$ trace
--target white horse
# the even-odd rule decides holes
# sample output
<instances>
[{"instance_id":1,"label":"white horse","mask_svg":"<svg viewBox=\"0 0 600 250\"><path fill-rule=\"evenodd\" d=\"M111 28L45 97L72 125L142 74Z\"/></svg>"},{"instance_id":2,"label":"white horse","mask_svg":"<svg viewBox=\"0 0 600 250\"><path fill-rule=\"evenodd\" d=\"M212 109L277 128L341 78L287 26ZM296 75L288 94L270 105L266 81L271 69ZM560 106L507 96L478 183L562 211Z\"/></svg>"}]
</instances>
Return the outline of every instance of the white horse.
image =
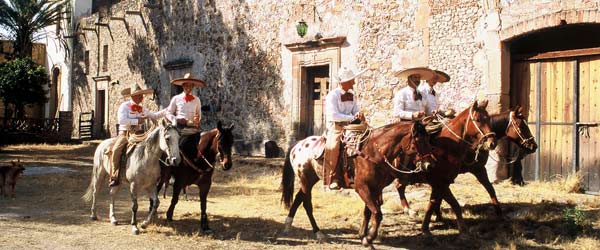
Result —
<instances>
[{"instance_id":1,"label":"white horse","mask_svg":"<svg viewBox=\"0 0 600 250\"><path fill-rule=\"evenodd\" d=\"M146 228L156 214L159 203L156 185L161 173L159 162L159 158L163 152L167 155L166 163L172 166L176 166L180 163L181 159L178 145L180 136L178 130L163 120L161 125L150 131L145 139L137 145L133 151L127 157L125 174L120 175L121 185L129 184L130 193L132 202L132 217L131 221L133 234L139 234L137 223L136 215L138 207L137 200L137 194L141 191L145 191L153 202L153 206L146 220L141 223L142 229ZM90 219L97 220L96 211L96 195L98 188L107 185L106 179L110 168L110 158L107 152L115 139L113 138L102 141L96 149L94 156L93 169L91 180L85 195L82 198L87 201L92 201ZM114 196L118 192L120 185L110 188L110 220L113 225L117 225L117 220L114 211Z\"/></svg>"}]
</instances>

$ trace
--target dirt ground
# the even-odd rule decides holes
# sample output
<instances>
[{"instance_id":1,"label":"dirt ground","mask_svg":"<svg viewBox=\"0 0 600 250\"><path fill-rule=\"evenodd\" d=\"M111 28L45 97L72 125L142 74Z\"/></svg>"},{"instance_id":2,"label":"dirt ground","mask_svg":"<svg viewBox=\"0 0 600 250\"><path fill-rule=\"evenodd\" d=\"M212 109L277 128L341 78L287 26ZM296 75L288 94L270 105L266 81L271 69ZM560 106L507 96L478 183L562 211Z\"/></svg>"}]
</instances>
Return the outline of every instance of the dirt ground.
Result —
<instances>
[{"instance_id":1,"label":"dirt ground","mask_svg":"<svg viewBox=\"0 0 600 250\"><path fill-rule=\"evenodd\" d=\"M209 197L208 214L214 235L199 234L199 205L196 186L189 188L186 201L183 196L176 209L173 222L167 222L164 215L170 201L170 195L161 200L158 220L137 236L131 234L128 190L121 189L116 207L120 225L112 226L108 219L108 196L105 189L98 199L99 222L89 220L89 205L80 199L89 183L95 143L77 145L24 145L8 146L0 149L0 164L3 165L13 159L21 159L27 169L17 184L15 199L0 198L0 249L266 249L364 249L356 237L361 220L363 203L353 190L337 192L324 192L319 183L314 192L315 216L320 227L330 237L324 242L316 242L303 208L299 209L294 222L294 230L284 236L281 232L287 212L280 203L280 185L282 159L269 159L235 156L233 169L227 172L217 171ZM376 242L377 249L600 249L600 196L566 193L561 181L546 183L530 183L523 187L502 183L495 185L505 216L497 219L483 189L471 175L461 175L451 187L464 209L464 216L469 229L466 235L460 237L453 222L433 222L432 229L433 237L424 237L420 232L420 224L429 193L428 186L409 187L407 194L413 208L420 213L415 219L401 212L397 194L391 189L384 194L384 216L379 238ZM584 230L573 231L563 211L576 206L588 227ZM140 203L140 219L147 214L148 201L144 196ZM447 218L455 218L445 203L442 211Z\"/></svg>"}]
</instances>

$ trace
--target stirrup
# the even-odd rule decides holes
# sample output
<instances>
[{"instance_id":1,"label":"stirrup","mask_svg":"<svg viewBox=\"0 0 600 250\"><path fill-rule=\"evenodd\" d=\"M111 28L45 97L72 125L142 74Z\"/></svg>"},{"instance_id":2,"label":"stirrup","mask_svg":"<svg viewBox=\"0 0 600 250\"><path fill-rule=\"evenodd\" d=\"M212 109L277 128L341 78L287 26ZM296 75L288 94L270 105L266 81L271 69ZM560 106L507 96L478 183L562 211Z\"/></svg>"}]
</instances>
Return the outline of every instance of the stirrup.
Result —
<instances>
[{"instance_id":1,"label":"stirrup","mask_svg":"<svg viewBox=\"0 0 600 250\"><path fill-rule=\"evenodd\" d=\"M339 190L340 188L339 184L337 182L333 182L329 185L329 189L332 190Z\"/></svg>"}]
</instances>

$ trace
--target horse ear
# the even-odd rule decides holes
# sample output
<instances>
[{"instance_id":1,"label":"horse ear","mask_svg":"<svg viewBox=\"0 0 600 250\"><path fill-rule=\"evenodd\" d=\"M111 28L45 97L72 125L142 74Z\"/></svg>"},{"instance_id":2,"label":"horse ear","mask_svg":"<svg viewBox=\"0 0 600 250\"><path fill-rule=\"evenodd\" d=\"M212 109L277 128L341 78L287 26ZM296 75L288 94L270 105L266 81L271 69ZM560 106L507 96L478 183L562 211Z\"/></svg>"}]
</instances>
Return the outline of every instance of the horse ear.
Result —
<instances>
[{"instance_id":1,"label":"horse ear","mask_svg":"<svg viewBox=\"0 0 600 250\"><path fill-rule=\"evenodd\" d=\"M161 119L160 126L164 127L166 128L169 124L166 119Z\"/></svg>"},{"instance_id":2,"label":"horse ear","mask_svg":"<svg viewBox=\"0 0 600 250\"><path fill-rule=\"evenodd\" d=\"M231 124L229 128L227 129L229 130L233 130L234 126L234 124Z\"/></svg>"},{"instance_id":3,"label":"horse ear","mask_svg":"<svg viewBox=\"0 0 600 250\"><path fill-rule=\"evenodd\" d=\"M476 99L473 104L472 109L476 109L478 107L478 103Z\"/></svg>"},{"instance_id":4,"label":"horse ear","mask_svg":"<svg viewBox=\"0 0 600 250\"><path fill-rule=\"evenodd\" d=\"M222 124L223 123L219 120L217 124L217 129L220 131L224 130L223 129Z\"/></svg>"},{"instance_id":5,"label":"horse ear","mask_svg":"<svg viewBox=\"0 0 600 250\"><path fill-rule=\"evenodd\" d=\"M520 115L522 115L524 110L524 108L520 106L518 106L517 110L516 108L516 113Z\"/></svg>"}]
</instances>

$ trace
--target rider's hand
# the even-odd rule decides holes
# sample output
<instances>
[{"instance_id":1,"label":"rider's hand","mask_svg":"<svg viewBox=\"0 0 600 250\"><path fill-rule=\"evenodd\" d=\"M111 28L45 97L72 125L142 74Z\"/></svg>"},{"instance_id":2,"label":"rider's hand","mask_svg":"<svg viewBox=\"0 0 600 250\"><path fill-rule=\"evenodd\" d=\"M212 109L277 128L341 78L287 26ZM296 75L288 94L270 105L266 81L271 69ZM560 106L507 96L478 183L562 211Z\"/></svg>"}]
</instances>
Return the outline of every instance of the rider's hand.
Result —
<instances>
[{"instance_id":1,"label":"rider's hand","mask_svg":"<svg viewBox=\"0 0 600 250\"><path fill-rule=\"evenodd\" d=\"M417 112L413 112L412 117L413 120L420 118L425 116L425 113L423 111L419 111Z\"/></svg>"},{"instance_id":2,"label":"rider's hand","mask_svg":"<svg viewBox=\"0 0 600 250\"><path fill-rule=\"evenodd\" d=\"M355 117L356 118L362 121L363 122L367 121L366 120L364 114L359 112L359 113L356 114Z\"/></svg>"}]
</instances>

